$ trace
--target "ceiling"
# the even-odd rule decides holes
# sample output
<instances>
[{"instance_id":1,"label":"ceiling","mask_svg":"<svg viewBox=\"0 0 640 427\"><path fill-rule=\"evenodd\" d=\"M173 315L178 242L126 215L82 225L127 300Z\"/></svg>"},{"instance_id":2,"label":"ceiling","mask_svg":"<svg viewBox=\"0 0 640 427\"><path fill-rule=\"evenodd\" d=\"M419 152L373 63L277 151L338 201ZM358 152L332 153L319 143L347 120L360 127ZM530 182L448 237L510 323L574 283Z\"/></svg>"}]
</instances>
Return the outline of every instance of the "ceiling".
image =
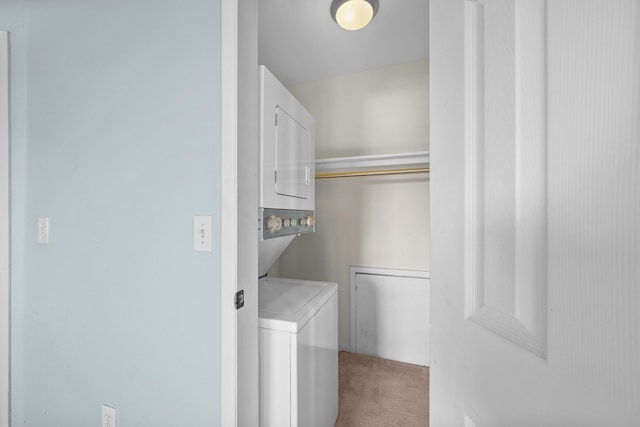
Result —
<instances>
[{"instance_id":1,"label":"ceiling","mask_svg":"<svg viewBox=\"0 0 640 427\"><path fill-rule=\"evenodd\" d=\"M378 12L370 24L362 30L354 31L343 30L332 19L329 12L331 0L259 0L259 62L271 70L285 86L329 78L428 58L428 44L429 0L381 0Z\"/></svg>"}]
</instances>

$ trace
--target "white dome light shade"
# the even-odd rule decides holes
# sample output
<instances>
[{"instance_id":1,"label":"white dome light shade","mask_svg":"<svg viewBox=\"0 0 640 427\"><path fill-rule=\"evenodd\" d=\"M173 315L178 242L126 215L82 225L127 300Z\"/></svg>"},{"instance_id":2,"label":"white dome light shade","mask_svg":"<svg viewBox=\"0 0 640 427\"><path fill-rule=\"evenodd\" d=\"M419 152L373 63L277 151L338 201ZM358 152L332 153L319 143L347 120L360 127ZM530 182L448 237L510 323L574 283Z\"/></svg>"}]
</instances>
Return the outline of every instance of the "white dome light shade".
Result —
<instances>
[{"instance_id":1,"label":"white dome light shade","mask_svg":"<svg viewBox=\"0 0 640 427\"><path fill-rule=\"evenodd\" d=\"M372 19L375 15L378 9L379 0L333 0L331 7L331 16L341 27L347 30L358 30L366 26Z\"/></svg>"}]
</instances>

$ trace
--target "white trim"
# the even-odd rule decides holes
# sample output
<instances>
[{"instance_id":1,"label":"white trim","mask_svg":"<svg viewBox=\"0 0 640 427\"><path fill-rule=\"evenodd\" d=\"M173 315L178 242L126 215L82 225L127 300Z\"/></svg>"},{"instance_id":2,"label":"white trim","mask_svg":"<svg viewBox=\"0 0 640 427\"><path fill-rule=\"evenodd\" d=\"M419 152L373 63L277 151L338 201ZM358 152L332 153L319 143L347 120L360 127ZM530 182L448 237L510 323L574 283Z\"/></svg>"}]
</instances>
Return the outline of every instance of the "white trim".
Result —
<instances>
[{"instance_id":1,"label":"white trim","mask_svg":"<svg viewBox=\"0 0 640 427\"><path fill-rule=\"evenodd\" d=\"M0 31L0 317L0 427L8 427L10 416L10 398L9 394L10 374L10 306L9 297L10 293L9 278L10 259L9 254L9 113L9 95L8 78L9 72L8 35L7 31Z\"/></svg>"},{"instance_id":2,"label":"white trim","mask_svg":"<svg viewBox=\"0 0 640 427\"><path fill-rule=\"evenodd\" d=\"M429 167L429 151L422 151L420 152L358 156L334 158L322 159L317 159L315 163L315 174L364 171L374 169L422 168Z\"/></svg>"},{"instance_id":3,"label":"white trim","mask_svg":"<svg viewBox=\"0 0 640 427\"><path fill-rule=\"evenodd\" d=\"M237 426L237 325L236 310L233 302L237 286L237 115L238 107L237 85L238 75L237 69L238 31L238 0L221 0L221 182L221 228L220 233L221 255L221 403L221 426Z\"/></svg>"},{"instance_id":4,"label":"white trim","mask_svg":"<svg viewBox=\"0 0 640 427\"><path fill-rule=\"evenodd\" d=\"M404 277L430 279L430 271L407 270L369 267L350 266L350 299L351 331L351 352L357 352L356 337L356 320L357 314L356 309L357 305L356 292L356 274L368 274L384 276Z\"/></svg>"}]
</instances>

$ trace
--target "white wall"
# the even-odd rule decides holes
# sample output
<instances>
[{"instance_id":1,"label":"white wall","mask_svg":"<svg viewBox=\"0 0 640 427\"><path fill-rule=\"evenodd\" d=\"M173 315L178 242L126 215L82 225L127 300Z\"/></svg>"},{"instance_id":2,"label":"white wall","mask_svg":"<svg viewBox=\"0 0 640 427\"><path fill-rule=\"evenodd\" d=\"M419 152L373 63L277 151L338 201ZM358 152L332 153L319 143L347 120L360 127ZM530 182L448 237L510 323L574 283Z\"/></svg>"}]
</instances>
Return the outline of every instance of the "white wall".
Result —
<instances>
[{"instance_id":1,"label":"white wall","mask_svg":"<svg viewBox=\"0 0 640 427\"><path fill-rule=\"evenodd\" d=\"M350 346L350 320L349 269L350 265L417 270L429 270L429 183L427 174L404 175L316 180L316 201L317 229L315 234L297 237L284 253L269 274L287 277L337 282L339 286L339 333L340 347L347 350ZM428 150L428 66L426 60L290 87L291 91L316 119L316 158L356 155L393 153Z\"/></svg>"},{"instance_id":2,"label":"white wall","mask_svg":"<svg viewBox=\"0 0 640 427\"><path fill-rule=\"evenodd\" d=\"M309 110L316 120L316 158L323 158L375 154L384 154L428 150L429 121L428 100L428 65L426 61L419 61L410 63L293 86L289 88L296 98Z\"/></svg>"}]
</instances>

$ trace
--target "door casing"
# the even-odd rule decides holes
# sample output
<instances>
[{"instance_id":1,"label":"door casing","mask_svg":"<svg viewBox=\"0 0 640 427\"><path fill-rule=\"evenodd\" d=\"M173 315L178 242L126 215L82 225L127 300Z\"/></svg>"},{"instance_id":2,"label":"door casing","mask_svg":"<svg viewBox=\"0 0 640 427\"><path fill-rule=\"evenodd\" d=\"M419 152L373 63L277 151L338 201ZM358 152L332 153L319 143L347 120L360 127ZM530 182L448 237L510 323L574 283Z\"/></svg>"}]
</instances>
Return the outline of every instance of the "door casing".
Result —
<instances>
[{"instance_id":1,"label":"door casing","mask_svg":"<svg viewBox=\"0 0 640 427\"><path fill-rule=\"evenodd\" d=\"M8 88L9 74L9 58L8 35L7 31L0 31L0 317L0 427L8 427L10 414L10 398L9 394L10 380L10 299L9 272L10 267L9 244L10 229L9 218L9 92Z\"/></svg>"}]
</instances>

